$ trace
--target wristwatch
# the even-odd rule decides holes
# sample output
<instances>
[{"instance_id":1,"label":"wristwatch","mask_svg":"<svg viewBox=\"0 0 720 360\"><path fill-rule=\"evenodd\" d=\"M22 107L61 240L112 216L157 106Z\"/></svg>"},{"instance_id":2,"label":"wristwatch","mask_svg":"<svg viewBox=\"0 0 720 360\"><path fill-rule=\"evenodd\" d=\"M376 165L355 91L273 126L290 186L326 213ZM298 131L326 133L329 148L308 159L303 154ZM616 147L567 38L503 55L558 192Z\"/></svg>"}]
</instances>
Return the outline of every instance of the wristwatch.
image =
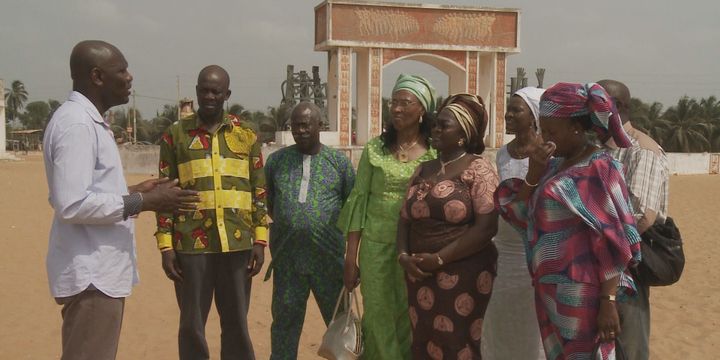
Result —
<instances>
[{"instance_id":1,"label":"wristwatch","mask_svg":"<svg viewBox=\"0 0 720 360\"><path fill-rule=\"evenodd\" d=\"M616 295L601 295L600 298L602 300L606 300L611 302L615 302L616 300Z\"/></svg>"}]
</instances>

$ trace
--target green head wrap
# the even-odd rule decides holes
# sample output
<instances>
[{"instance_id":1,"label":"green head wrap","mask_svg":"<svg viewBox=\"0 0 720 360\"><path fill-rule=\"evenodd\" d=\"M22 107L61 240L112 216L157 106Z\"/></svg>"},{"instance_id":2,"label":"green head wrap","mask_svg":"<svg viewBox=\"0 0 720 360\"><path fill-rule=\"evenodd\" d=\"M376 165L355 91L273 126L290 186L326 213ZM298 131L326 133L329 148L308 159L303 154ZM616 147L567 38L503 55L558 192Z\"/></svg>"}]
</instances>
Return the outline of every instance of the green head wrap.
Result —
<instances>
[{"instance_id":1,"label":"green head wrap","mask_svg":"<svg viewBox=\"0 0 720 360\"><path fill-rule=\"evenodd\" d=\"M433 114L436 106L436 95L435 90L428 80L420 76L401 74L398 78L392 91L393 94L400 90L406 90L412 93L421 103L428 114Z\"/></svg>"}]
</instances>

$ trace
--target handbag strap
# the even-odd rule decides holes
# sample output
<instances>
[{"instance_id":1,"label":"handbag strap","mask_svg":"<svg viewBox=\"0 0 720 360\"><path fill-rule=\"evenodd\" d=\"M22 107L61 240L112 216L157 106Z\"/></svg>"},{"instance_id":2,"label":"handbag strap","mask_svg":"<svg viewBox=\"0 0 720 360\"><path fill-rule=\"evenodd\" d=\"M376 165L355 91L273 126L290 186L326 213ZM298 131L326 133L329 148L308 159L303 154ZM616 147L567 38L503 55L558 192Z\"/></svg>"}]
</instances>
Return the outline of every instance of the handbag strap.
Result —
<instances>
[{"instance_id":1,"label":"handbag strap","mask_svg":"<svg viewBox=\"0 0 720 360\"><path fill-rule=\"evenodd\" d=\"M346 298L347 293L347 289L343 286L343 287L339 295L333 314L331 322L332 321L336 320L335 319L341 303L344 299L345 305L346 308L347 306L347 296Z\"/></svg>"},{"instance_id":2,"label":"handbag strap","mask_svg":"<svg viewBox=\"0 0 720 360\"><path fill-rule=\"evenodd\" d=\"M348 313L348 315L346 318L345 328L347 329L355 315L352 307L353 299L355 300L354 302L357 309L357 299L356 295L355 297L353 291L349 291L348 293L347 291L347 297L345 297L346 302L345 303L345 308ZM359 315L359 308L358 310L358 314L356 315Z\"/></svg>"},{"instance_id":3,"label":"handbag strap","mask_svg":"<svg viewBox=\"0 0 720 360\"><path fill-rule=\"evenodd\" d=\"M361 318L359 304L358 300L353 291L349 291L348 294L349 307L347 307L348 313L345 326L345 332L349 329L350 322ZM357 326L356 329L357 333L356 340L355 349L353 349L353 353L361 354L363 351L363 343L362 326ZM354 304L354 310L353 312L352 304Z\"/></svg>"}]
</instances>

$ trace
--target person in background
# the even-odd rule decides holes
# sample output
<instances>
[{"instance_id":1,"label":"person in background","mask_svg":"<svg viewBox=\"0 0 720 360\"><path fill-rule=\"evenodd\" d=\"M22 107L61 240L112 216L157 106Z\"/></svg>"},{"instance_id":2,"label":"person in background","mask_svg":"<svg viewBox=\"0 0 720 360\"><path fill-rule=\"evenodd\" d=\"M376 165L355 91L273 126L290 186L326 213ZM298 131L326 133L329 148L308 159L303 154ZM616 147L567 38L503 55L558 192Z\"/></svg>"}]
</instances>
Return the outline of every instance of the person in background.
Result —
<instances>
[{"instance_id":1,"label":"person in background","mask_svg":"<svg viewBox=\"0 0 720 360\"><path fill-rule=\"evenodd\" d=\"M483 358L492 360L513 359L544 359L545 357L536 318L534 303L534 292L527 268L526 250L521 235L504 220L500 220L498 233L493 240L498 249L498 275L494 282L493 293L483 324ZM528 153L542 141L539 129L539 110L540 98L545 90L533 87L527 87L517 91L510 97L505 116L507 133L515 135L514 139L499 149L496 156L496 164L501 181L511 178L524 179L528 169Z\"/></svg>"},{"instance_id":2,"label":"person in background","mask_svg":"<svg viewBox=\"0 0 720 360\"><path fill-rule=\"evenodd\" d=\"M623 128L629 136L633 146L626 148L619 147L611 138L605 144L614 158L622 163L638 231L641 235L655 223L664 224L667 217L669 181L668 161L663 149L650 137L632 126L630 115L630 91L623 83L612 80L602 80L597 83L602 86L614 100L623 124ZM637 296L625 302L618 303L622 331L620 337L626 354L630 359L647 360L649 355L650 319L649 286L641 282L638 277L634 277L637 290Z\"/></svg>"}]
</instances>

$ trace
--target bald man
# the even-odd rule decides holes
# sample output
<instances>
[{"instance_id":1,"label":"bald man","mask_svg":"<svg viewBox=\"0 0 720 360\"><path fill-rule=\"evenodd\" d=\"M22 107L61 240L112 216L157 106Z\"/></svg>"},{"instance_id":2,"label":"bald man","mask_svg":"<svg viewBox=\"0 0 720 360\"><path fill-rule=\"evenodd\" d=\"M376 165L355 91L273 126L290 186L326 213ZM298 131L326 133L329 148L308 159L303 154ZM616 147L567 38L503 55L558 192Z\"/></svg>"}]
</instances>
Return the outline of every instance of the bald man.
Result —
<instances>
[{"instance_id":1,"label":"bald man","mask_svg":"<svg viewBox=\"0 0 720 360\"><path fill-rule=\"evenodd\" d=\"M133 216L144 210L164 210L193 209L199 199L194 191L179 190L176 182L150 180L128 187L125 181L118 151L110 125L104 121L102 114L113 106L127 103L133 78L127 69L128 65L123 55L114 45L101 41L82 41L73 48L70 59L73 90L68 99L54 114L47 126L44 138L44 159L49 190L49 201L54 210L47 260L47 268L51 294L62 306L62 359L114 359L117 351L125 301L137 279Z\"/></svg>"},{"instance_id":2,"label":"bald man","mask_svg":"<svg viewBox=\"0 0 720 360\"><path fill-rule=\"evenodd\" d=\"M655 223L664 223L667 217L669 178L667 158L662 148L651 138L633 127L630 118L630 91L623 83L613 80L602 80L598 82L613 99L623 122L623 127L631 138L632 148L618 148L612 139L605 144L615 159L621 162L624 166L626 182L632 203L638 231L641 235ZM630 360L647 360L649 355L650 310L649 299L649 287L636 277L634 278L638 292L637 296L625 302L618 303L618 311L621 319L621 332L620 337L625 351Z\"/></svg>"},{"instance_id":3,"label":"bald man","mask_svg":"<svg viewBox=\"0 0 720 360\"><path fill-rule=\"evenodd\" d=\"M196 211L188 213L158 212L156 238L162 257L162 267L168 278L174 282L180 313L180 322L178 339L180 360L209 359L210 355L205 337L205 325L213 297L220 317L221 333L221 359L255 359L247 322L252 277L261 270L268 233L267 229L265 195L265 182L261 149L256 133L237 118L224 112L224 103L231 95L229 75L221 66L211 65L201 70L198 76L196 91L199 108L197 112L171 125L162 137L159 166L160 178L178 179L181 187L198 191L202 200Z\"/></svg>"},{"instance_id":4,"label":"bald man","mask_svg":"<svg viewBox=\"0 0 720 360\"><path fill-rule=\"evenodd\" d=\"M326 325L331 321L335 304L343 285L343 270L345 247L344 235L336 225L340 212L354 185L354 172L350 160L340 151L323 145L320 141L321 111L314 103L300 102L291 112L290 125L295 144L277 151L270 155L265 169L268 185L268 203L271 219L271 244L273 282L271 344L272 348L271 359L296 359L299 341L304 322L308 298L311 290L320 309Z\"/></svg>"}]
</instances>

